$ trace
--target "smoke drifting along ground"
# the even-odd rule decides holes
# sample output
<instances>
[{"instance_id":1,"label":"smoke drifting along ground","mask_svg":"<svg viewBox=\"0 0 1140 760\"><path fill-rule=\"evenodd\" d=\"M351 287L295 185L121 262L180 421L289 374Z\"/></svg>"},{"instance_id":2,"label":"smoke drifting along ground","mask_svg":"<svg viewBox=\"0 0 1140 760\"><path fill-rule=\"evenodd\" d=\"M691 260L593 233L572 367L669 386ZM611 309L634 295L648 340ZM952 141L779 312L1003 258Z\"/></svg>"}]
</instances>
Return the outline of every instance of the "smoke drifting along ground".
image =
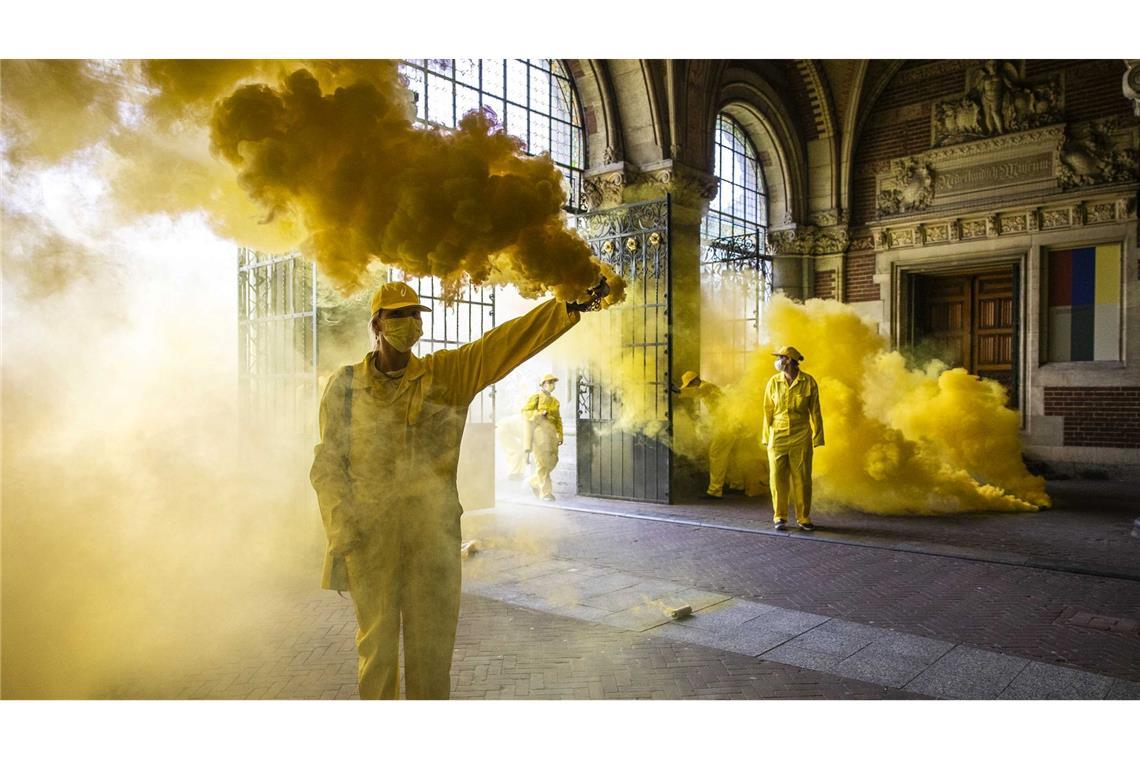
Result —
<instances>
[{"instance_id":1,"label":"smoke drifting along ground","mask_svg":"<svg viewBox=\"0 0 1140 760\"><path fill-rule=\"evenodd\" d=\"M1044 479L1030 474L1022 461L1018 414L1006 406L1006 392L999 384L934 361L915 368L849 306L835 301L811 300L802 305L779 295L766 305L761 316L761 349L743 357L731 353L730 316L718 312L716 303L747 303L751 297L748 281L719 280L716 295L704 317L720 326L702 333L711 339L702 344L702 377L721 386L725 397L713 413L688 403L674 401L674 420L688 417L696 435L689 438L678 436L671 442L676 453L707 463L707 444L714 429L739 430L741 436L730 472L730 481L750 482L740 467L767 468L759 443L763 388L775 371L770 351L777 345L794 345L807 356L801 368L819 381L827 444L815 451L814 470L817 500L824 506L848 507L878 514L937 514L976 511L1031 511L1050 506ZM605 384L617 389L621 404L614 426L655 436L665 428L664 413L644 364L625 347L641 338L631 314L613 310L603 315L605 323L587 336L571 334L555 348L562 361L586 366Z\"/></svg>"}]
</instances>

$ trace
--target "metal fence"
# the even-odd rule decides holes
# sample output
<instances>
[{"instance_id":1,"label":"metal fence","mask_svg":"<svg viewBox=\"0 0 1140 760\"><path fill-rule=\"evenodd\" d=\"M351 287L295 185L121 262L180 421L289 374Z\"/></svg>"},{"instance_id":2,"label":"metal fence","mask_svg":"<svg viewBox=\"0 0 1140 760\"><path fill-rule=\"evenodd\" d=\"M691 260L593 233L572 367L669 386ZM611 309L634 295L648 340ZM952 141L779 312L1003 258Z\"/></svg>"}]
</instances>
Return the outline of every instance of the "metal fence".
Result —
<instances>
[{"instance_id":1,"label":"metal fence","mask_svg":"<svg viewBox=\"0 0 1140 760\"><path fill-rule=\"evenodd\" d=\"M620 364L608 378L587 370L578 375L576 397L578 494L593 496L668 503L672 460L668 444L672 431L672 400L669 392L671 343L670 200L642 202L577 216L577 228L598 257L612 264L628 283L626 302L607 311L607 318L598 323L611 334L599 337L599 343L618 343L621 348Z\"/></svg>"},{"instance_id":2,"label":"metal fence","mask_svg":"<svg viewBox=\"0 0 1140 760\"><path fill-rule=\"evenodd\" d=\"M315 265L295 253L274 256L261 254L247 247L238 251L238 359L240 428L246 435L254 433L265 436L294 435L315 438L318 396L316 307L317 285Z\"/></svg>"}]
</instances>

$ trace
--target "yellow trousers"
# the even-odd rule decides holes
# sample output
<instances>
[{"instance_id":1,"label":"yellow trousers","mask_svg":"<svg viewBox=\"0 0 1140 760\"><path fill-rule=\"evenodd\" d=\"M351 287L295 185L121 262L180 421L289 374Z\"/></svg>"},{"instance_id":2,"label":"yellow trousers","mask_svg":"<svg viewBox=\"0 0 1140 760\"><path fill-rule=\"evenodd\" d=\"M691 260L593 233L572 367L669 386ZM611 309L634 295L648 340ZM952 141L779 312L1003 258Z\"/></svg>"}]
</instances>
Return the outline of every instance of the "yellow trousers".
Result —
<instances>
[{"instance_id":1,"label":"yellow trousers","mask_svg":"<svg viewBox=\"0 0 1140 760\"><path fill-rule=\"evenodd\" d=\"M543 497L552 495L552 483L551 474L558 462L558 441L557 434L549 423L540 423L535 426L532 445L535 462L535 470L529 482L532 488L537 491Z\"/></svg>"},{"instance_id":2,"label":"yellow trousers","mask_svg":"<svg viewBox=\"0 0 1140 760\"><path fill-rule=\"evenodd\" d=\"M797 521L801 524L810 522L810 513L812 493L812 463L813 449L810 439L776 450L773 446L768 447L769 477L774 513L774 521L787 520L789 501L794 505Z\"/></svg>"},{"instance_id":3,"label":"yellow trousers","mask_svg":"<svg viewBox=\"0 0 1140 760\"><path fill-rule=\"evenodd\" d=\"M450 671L460 604L461 572L459 515L454 516L454 525L419 524L406 531L395 525L380 527L365 539L362 546L346 555L350 591L359 627L357 638L360 699L399 699L399 638L403 629L406 699L449 699Z\"/></svg>"},{"instance_id":4,"label":"yellow trousers","mask_svg":"<svg viewBox=\"0 0 1140 760\"><path fill-rule=\"evenodd\" d=\"M710 443L709 452L709 481L707 493L714 496L722 496L731 456L738 438L734 432L713 433Z\"/></svg>"}]
</instances>

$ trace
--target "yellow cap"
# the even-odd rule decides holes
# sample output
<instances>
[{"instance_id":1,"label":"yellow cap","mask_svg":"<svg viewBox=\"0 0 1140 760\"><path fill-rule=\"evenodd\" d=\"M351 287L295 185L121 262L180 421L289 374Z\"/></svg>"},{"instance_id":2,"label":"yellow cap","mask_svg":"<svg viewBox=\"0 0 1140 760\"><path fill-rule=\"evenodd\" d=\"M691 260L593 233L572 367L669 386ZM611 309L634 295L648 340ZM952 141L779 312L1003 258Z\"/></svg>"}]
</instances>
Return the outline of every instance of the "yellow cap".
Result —
<instances>
[{"instance_id":1,"label":"yellow cap","mask_svg":"<svg viewBox=\"0 0 1140 760\"><path fill-rule=\"evenodd\" d=\"M549 373L544 376L540 382L540 385L550 381L558 381L559 379L554 375Z\"/></svg>"},{"instance_id":2,"label":"yellow cap","mask_svg":"<svg viewBox=\"0 0 1140 760\"><path fill-rule=\"evenodd\" d=\"M786 357L798 362L802 362L805 360L803 355L795 348L791 346L784 346L773 352L773 355Z\"/></svg>"},{"instance_id":3,"label":"yellow cap","mask_svg":"<svg viewBox=\"0 0 1140 760\"><path fill-rule=\"evenodd\" d=\"M419 295L406 282L390 282L385 284L374 293L371 300L371 314L374 315L383 308L389 310L415 306L421 311L431 311L431 309L421 304Z\"/></svg>"},{"instance_id":4,"label":"yellow cap","mask_svg":"<svg viewBox=\"0 0 1140 760\"><path fill-rule=\"evenodd\" d=\"M682 378L682 383L680 387L683 389L689 387L693 381L699 379L698 373L690 370L683 373Z\"/></svg>"}]
</instances>

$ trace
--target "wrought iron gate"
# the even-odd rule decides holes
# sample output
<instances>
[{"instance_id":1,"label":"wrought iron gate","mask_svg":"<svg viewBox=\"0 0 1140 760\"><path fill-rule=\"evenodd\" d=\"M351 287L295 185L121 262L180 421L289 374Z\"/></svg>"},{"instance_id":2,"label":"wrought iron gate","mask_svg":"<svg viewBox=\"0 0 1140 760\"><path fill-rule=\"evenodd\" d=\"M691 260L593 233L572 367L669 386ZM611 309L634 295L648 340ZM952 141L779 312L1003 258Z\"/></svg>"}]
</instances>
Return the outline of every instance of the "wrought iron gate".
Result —
<instances>
[{"instance_id":1,"label":"wrought iron gate","mask_svg":"<svg viewBox=\"0 0 1140 760\"><path fill-rule=\"evenodd\" d=\"M743 374L750 354L759 345L762 308L772 295L772 257L763 253L762 231L713 239L704 245L701 255L702 303L702 331L715 331L719 338L715 343L720 349L705 350L706 341L702 338L701 375L715 374L720 382L736 382Z\"/></svg>"},{"instance_id":2,"label":"wrought iron gate","mask_svg":"<svg viewBox=\"0 0 1140 760\"><path fill-rule=\"evenodd\" d=\"M253 249L240 248L238 258L238 326L239 426L244 436L255 436L266 439L299 436L308 441L315 435L318 396L317 365L316 291L317 285L315 265L295 253L274 256L256 253Z\"/></svg>"},{"instance_id":3,"label":"wrought iron gate","mask_svg":"<svg viewBox=\"0 0 1140 760\"><path fill-rule=\"evenodd\" d=\"M620 389L615 379L584 371L578 375L576 398L577 448L577 490L581 495L669 503L672 459L668 444L672 433L672 403L669 391L671 346L670 199L638 203L577 216L577 228L598 257L610 263L627 281L627 302L610 309L603 323L621 347ZM629 419L629 411L635 410L634 419Z\"/></svg>"}]
</instances>

